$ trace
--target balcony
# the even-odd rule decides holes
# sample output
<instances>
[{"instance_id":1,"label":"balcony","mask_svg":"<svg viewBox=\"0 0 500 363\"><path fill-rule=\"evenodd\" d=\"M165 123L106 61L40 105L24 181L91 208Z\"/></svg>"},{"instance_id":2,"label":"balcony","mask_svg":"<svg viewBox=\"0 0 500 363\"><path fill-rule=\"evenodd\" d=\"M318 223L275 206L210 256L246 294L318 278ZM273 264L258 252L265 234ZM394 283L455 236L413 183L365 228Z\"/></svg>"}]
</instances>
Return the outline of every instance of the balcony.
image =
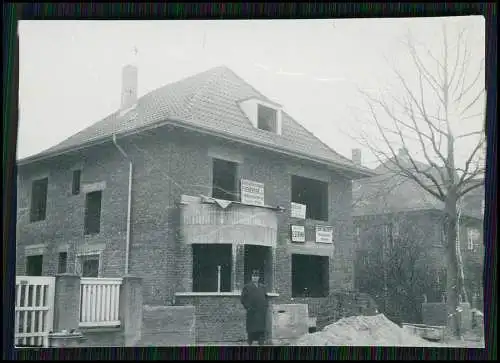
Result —
<instances>
[{"instance_id":1,"label":"balcony","mask_svg":"<svg viewBox=\"0 0 500 363\"><path fill-rule=\"evenodd\" d=\"M238 202L223 201L207 197L197 197L182 195L181 200L181 217L183 240L185 244L205 244L228 243L259 245L269 247L275 247L277 238L277 212L281 209L272 207L245 205Z\"/></svg>"}]
</instances>

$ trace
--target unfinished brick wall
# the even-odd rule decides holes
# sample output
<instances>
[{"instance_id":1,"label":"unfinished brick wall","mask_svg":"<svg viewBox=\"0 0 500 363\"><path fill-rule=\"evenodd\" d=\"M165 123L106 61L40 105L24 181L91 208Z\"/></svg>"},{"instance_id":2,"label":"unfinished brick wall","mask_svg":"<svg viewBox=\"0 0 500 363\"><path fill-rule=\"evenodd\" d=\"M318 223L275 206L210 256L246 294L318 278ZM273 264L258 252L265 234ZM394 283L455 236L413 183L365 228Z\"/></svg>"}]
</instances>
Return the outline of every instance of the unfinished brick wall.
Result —
<instances>
[{"instance_id":1,"label":"unfinished brick wall","mask_svg":"<svg viewBox=\"0 0 500 363\"><path fill-rule=\"evenodd\" d=\"M155 306L145 305L143 315L142 336L139 346L174 346L195 345L195 308L192 306Z\"/></svg>"},{"instance_id":2,"label":"unfinished brick wall","mask_svg":"<svg viewBox=\"0 0 500 363\"><path fill-rule=\"evenodd\" d=\"M189 276L192 270L189 247L181 245L182 239L179 233L179 209L177 204L182 194L195 195L211 193L211 175L212 161L207 149L214 147L243 158L238 177L265 183L266 204L286 207L287 211L278 215L279 228L278 232L276 290L284 301L290 298L291 286L289 207L291 196L290 176L294 174L329 181L330 209L328 224L334 225L335 253L333 263L330 263L330 290L352 288L352 266L353 254L350 222L351 200L351 184L348 179L322 166L296 160L272 153L214 138L172 128L164 128L118 141L134 162L132 205L132 232L129 273L144 278L144 302L148 304L167 305L172 303L175 291L189 291L192 282L187 279L179 281L179 276ZM19 211L17 241L17 274L23 274L25 264L24 247L31 244L46 243L47 254L44 258L44 275L52 275L56 272L58 248L68 245L68 267L74 266L76 246L105 243L102 272L106 278L124 275L128 181L128 163L109 140L107 144L79 153L19 168L18 208L29 208L32 178L49 173L47 220L29 224L29 213ZM82 183L106 181L106 188L103 192L101 219L101 233L92 237L83 236L84 195L71 196L71 168L83 162Z\"/></svg>"},{"instance_id":3,"label":"unfinished brick wall","mask_svg":"<svg viewBox=\"0 0 500 363\"><path fill-rule=\"evenodd\" d=\"M245 341L247 337L245 325L246 319L245 311L240 301L240 295L232 296L181 296L176 298L177 305L190 305L194 306L196 313L196 342L232 342Z\"/></svg>"}]
</instances>

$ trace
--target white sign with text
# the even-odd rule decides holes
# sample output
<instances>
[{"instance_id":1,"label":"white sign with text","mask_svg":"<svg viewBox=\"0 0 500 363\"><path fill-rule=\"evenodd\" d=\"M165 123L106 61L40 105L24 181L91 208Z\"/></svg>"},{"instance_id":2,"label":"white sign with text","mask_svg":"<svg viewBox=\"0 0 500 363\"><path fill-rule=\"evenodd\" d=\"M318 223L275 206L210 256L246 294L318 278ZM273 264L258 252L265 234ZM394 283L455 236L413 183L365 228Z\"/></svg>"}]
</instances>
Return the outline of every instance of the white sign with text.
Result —
<instances>
[{"instance_id":1,"label":"white sign with text","mask_svg":"<svg viewBox=\"0 0 500 363\"><path fill-rule=\"evenodd\" d=\"M329 226L323 226L317 225L316 228L316 242L319 243L333 243L333 227Z\"/></svg>"},{"instance_id":2,"label":"white sign with text","mask_svg":"<svg viewBox=\"0 0 500 363\"><path fill-rule=\"evenodd\" d=\"M291 202L291 216L292 218L296 218L305 219L306 217L306 205L297 203Z\"/></svg>"},{"instance_id":3,"label":"white sign with text","mask_svg":"<svg viewBox=\"0 0 500 363\"><path fill-rule=\"evenodd\" d=\"M241 180L241 203L244 204L260 206L264 206L264 184L258 182L242 179Z\"/></svg>"},{"instance_id":4,"label":"white sign with text","mask_svg":"<svg viewBox=\"0 0 500 363\"><path fill-rule=\"evenodd\" d=\"M303 226L293 225L291 226L292 242L305 242L305 227Z\"/></svg>"}]
</instances>

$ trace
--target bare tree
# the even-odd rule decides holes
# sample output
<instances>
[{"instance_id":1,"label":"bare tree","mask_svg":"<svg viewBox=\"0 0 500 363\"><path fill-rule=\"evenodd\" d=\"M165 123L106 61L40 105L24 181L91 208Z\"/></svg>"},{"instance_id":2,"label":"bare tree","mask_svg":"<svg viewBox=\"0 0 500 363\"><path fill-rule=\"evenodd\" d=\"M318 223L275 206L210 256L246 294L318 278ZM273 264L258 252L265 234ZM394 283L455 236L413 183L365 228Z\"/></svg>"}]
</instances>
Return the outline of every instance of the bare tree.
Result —
<instances>
[{"instance_id":1,"label":"bare tree","mask_svg":"<svg viewBox=\"0 0 500 363\"><path fill-rule=\"evenodd\" d=\"M390 217L382 222L372 224L364 230L363 244L358 250L356 261L356 274L357 284L361 291L368 293L375 299L385 315L400 324L404 322L420 323L421 317L421 302L425 301L424 295L436 299L442 292L441 287L436 285L436 267L429 263L430 255L429 249L424 242L427 238L426 231L419 230L413 227L411 223L402 224L395 218ZM394 234L394 227L398 225L398 233ZM390 231L385 231L388 226Z\"/></svg>"},{"instance_id":2,"label":"bare tree","mask_svg":"<svg viewBox=\"0 0 500 363\"><path fill-rule=\"evenodd\" d=\"M456 247L457 229L457 204L461 197L482 185L484 172L484 148L485 144L484 121L484 110L479 103L484 100L483 58L474 72L474 77L470 77L472 55L465 39L465 30L460 32L454 44L450 44L446 27L442 25L443 55L437 57L428 48L422 53L419 47L426 48L418 43L408 33L406 44L414 67L416 80L415 85L411 81L411 77L403 77L402 72L394 68L398 83L402 86L403 92L386 96L382 92L376 97L362 91L368 107L370 117L373 121L380 139L378 144L370 140L371 135L361 133L358 140L373 153L375 157L389 169L411 180L432 196L443 202L445 214L445 236L444 247L446 252L447 270L447 302L452 331L456 335L460 335L457 313L459 305L459 294L462 284ZM464 165L456 165L457 142L467 138L473 140L475 145L467 156ZM454 125L469 125L472 118L479 118L481 122L481 129L459 134L454 133ZM409 151L408 145L413 142L419 150L418 154L425 159L425 163L419 162ZM383 120L390 120L391 127L384 124ZM426 60L432 62L433 66L426 65ZM407 152L402 154L396 145Z\"/></svg>"}]
</instances>

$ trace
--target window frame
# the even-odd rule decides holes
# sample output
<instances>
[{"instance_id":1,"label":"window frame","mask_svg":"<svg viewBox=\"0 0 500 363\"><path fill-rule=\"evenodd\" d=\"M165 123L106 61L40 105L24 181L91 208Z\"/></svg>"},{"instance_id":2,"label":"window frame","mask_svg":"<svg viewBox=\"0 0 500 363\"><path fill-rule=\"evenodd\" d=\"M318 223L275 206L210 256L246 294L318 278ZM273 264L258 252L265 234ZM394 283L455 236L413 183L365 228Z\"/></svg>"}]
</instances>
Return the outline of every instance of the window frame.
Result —
<instances>
[{"instance_id":1,"label":"window frame","mask_svg":"<svg viewBox=\"0 0 500 363\"><path fill-rule=\"evenodd\" d=\"M73 196L80 195L82 191L82 182L81 184L82 170L80 169L73 169L72 172L72 176L71 193ZM75 174L76 173L78 174L78 178L76 183Z\"/></svg>"},{"instance_id":2,"label":"window frame","mask_svg":"<svg viewBox=\"0 0 500 363\"><path fill-rule=\"evenodd\" d=\"M101 233L102 211L102 202L103 194L102 190L96 190L85 193L85 194L84 227L83 225L84 232L83 230L85 236L88 236L97 235ZM88 222L89 224L89 214L88 210L89 200L89 196L93 194L97 194L98 192L100 196L99 207L99 223L95 223L99 230L95 231L89 231Z\"/></svg>"},{"instance_id":3,"label":"window frame","mask_svg":"<svg viewBox=\"0 0 500 363\"><path fill-rule=\"evenodd\" d=\"M290 202L306 205L306 220L324 222L329 222L330 218L330 184L324 180L307 177L301 175L295 174L290 174ZM310 205L303 200L294 200L295 193L294 192L294 179L301 180L315 184L320 185L325 187L324 191L326 192L325 198L321 198L322 202L320 203L326 203L320 207L322 211L320 218L314 218L310 215L311 211ZM306 188L300 188L303 189L308 189ZM317 215L313 217L318 217Z\"/></svg>"},{"instance_id":4,"label":"window frame","mask_svg":"<svg viewBox=\"0 0 500 363\"><path fill-rule=\"evenodd\" d=\"M239 177L240 170L240 163L232 160L227 160L222 158L216 157L211 157L212 162L211 175L211 197L215 199L227 200L234 202L240 202L241 198ZM225 199L218 196L214 196L215 186L215 172L216 170L215 165L217 161L227 163L228 165L232 164L234 167L234 184L232 193L234 194L233 199ZM232 192L230 191L227 191L223 197L225 197Z\"/></svg>"},{"instance_id":5,"label":"window frame","mask_svg":"<svg viewBox=\"0 0 500 363\"><path fill-rule=\"evenodd\" d=\"M264 105L258 102L257 107L257 118L256 123L257 129L264 131L269 132L276 134L278 134L279 128L278 123L278 119L279 115L278 114L279 110L275 108ZM266 126L270 126L271 130L270 130L266 128L262 128L260 127L261 123L261 112L268 112L268 110L273 112L274 119L272 125L269 125L269 120L266 120Z\"/></svg>"},{"instance_id":6,"label":"window frame","mask_svg":"<svg viewBox=\"0 0 500 363\"><path fill-rule=\"evenodd\" d=\"M214 293L212 294L229 293L234 292L234 283L233 283L235 276L234 277L235 270L233 265L234 263L234 250L232 244L191 244L192 264L192 284L191 289L193 293ZM229 255L228 266L227 270L229 275L228 280L229 291L222 290L222 273L221 276L221 291L216 291L219 287L217 286L217 289L213 291L206 291L198 289L198 280L196 283L195 281L198 277L198 273L195 273L195 268L200 268L200 264L197 263L197 259L202 258L197 254L195 258L195 248L209 248L213 247L216 248L221 246L225 246L229 251ZM213 267L217 267L217 262L215 262ZM218 281L215 282L218 286ZM197 247L199 246L205 246L203 247Z\"/></svg>"},{"instance_id":7,"label":"window frame","mask_svg":"<svg viewBox=\"0 0 500 363\"><path fill-rule=\"evenodd\" d=\"M43 276L44 257L46 255L42 254L30 254L25 256L25 272L27 276ZM34 258L37 257L41 257L40 275L32 275L28 269L29 261L30 258Z\"/></svg>"},{"instance_id":8,"label":"window frame","mask_svg":"<svg viewBox=\"0 0 500 363\"><path fill-rule=\"evenodd\" d=\"M85 260L98 260L98 277L88 277L91 278L101 278L102 274L103 262L102 251L88 251L86 252L81 252L77 253L75 261L75 270L77 274L81 277L83 277L83 265Z\"/></svg>"},{"instance_id":9,"label":"window frame","mask_svg":"<svg viewBox=\"0 0 500 363\"><path fill-rule=\"evenodd\" d=\"M330 293L330 269L331 259L329 256L325 256L312 254L293 253L291 254L290 265L291 277L290 281L291 297L294 298L299 298L304 296L295 294L296 292L294 288L294 256L301 256L297 258L300 258L306 256L310 258L316 259L316 258L320 261L326 261L326 267L324 263L317 264L321 270L322 280L323 278L321 290L326 287L326 291L322 291L321 296L313 296L309 295L306 297L313 298L322 298L327 297ZM313 276L317 276L316 274Z\"/></svg>"},{"instance_id":10,"label":"window frame","mask_svg":"<svg viewBox=\"0 0 500 363\"><path fill-rule=\"evenodd\" d=\"M48 176L45 176L30 180L31 181L30 203L29 218L30 223L34 223L38 222L45 221L47 217L48 197L48 190L49 180ZM34 206L41 203L35 203L35 188L36 184L44 181L45 185L45 191L44 189L45 197L43 203L44 207L43 208L43 214L39 210L39 206ZM36 200L38 201L38 197Z\"/></svg>"},{"instance_id":11,"label":"window frame","mask_svg":"<svg viewBox=\"0 0 500 363\"><path fill-rule=\"evenodd\" d=\"M60 251L59 250L58 255L57 274L62 274L67 273L68 269L68 252L66 251ZM62 264L61 263L61 255L63 255L64 253L65 256L64 271L61 271Z\"/></svg>"}]
</instances>

